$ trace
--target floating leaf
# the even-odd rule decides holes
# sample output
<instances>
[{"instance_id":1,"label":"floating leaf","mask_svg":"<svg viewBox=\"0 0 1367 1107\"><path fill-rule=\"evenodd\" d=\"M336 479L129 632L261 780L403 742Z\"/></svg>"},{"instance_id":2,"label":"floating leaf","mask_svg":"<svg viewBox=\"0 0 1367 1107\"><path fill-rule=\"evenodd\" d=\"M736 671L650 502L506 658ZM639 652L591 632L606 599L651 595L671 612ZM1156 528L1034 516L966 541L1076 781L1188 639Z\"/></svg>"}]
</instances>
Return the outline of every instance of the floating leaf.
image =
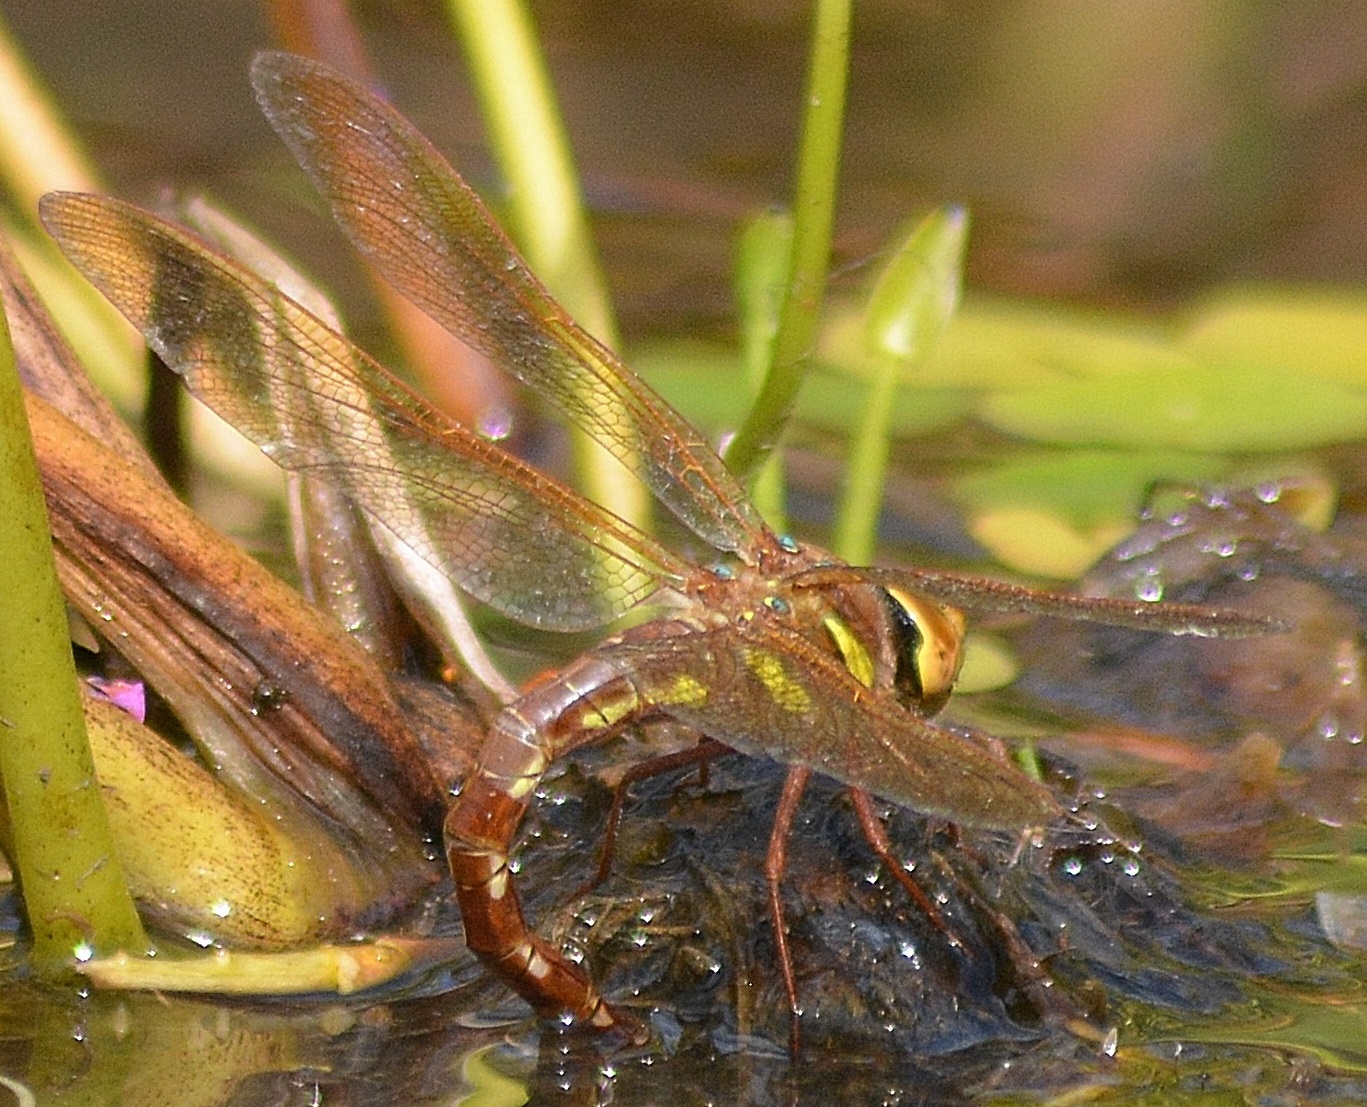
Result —
<instances>
[{"instance_id":1,"label":"floating leaf","mask_svg":"<svg viewBox=\"0 0 1367 1107\"><path fill-rule=\"evenodd\" d=\"M1218 293L1202 306L1179 341L1181 348L1207 362L1273 366L1299 370L1318 378L1358 387L1367 387L1367 293L1315 289L1308 291L1238 288Z\"/></svg>"},{"instance_id":2,"label":"floating leaf","mask_svg":"<svg viewBox=\"0 0 1367 1107\"><path fill-rule=\"evenodd\" d=\"M957 694L970 694L990 691L1010 685L1019 674L1020 664L1012 647L997 635L974 630L966 640L963 665L954 687Z\"/></svg>"},{"instance_id":3,"label":"floating leaf","mask_svg":"<svg viewBox=\"0 0 1367 1107\"><path fill-rule=\"evenodd\" d=\"M1063 579L1078 577L1132 527L1135 514L1156 480L1186 486L1222 479L1229 463L1214 455L1146 451L1076 450L1033 452L961 477L953 486L954 496L970 508L969 528L975 539L999 560L1023 572Z\"/></svg>"},{"instance_id":4,"label":"floating leaf","mask_svg":"<svg viewBox=\"0 0 1367 1107\"><path fill-rule=\"evenodd\" d=\"M981 391L1020 391L1066 380L1191 367L1191 357L1171 345L1167 330L1148 324L1136 324L1127 319L1048 306L995 301L970 293L929 356L903 379L923 384ZM864 378L873 372L873 359L862 344L862 317L855 307L832 311L820 345L821 356L841 371Z\"/></svg>"},{"instance_id":5,"label":"floating leaf","mask_svg":"<svg viewBox=\"0 0 1367 1107\"><path fill-rule=\"evenodd\" d=\"M969 530L973 537L999 561L1020 571L1036 576L1070 579L1080 576L1131 529L1130 523L1119 520L1085 529L1072 525L1061 516L1036 508L1008 507L985 512L970 521Z\"/></svg>"},{"instance_id":6,"label":"floating leaf","mask_svg":"<svg viewBox=\"0 0 1367 1107\"><path fill-rule=\"evenodd\" d=\"M690 340L653 343L634 352L632 366L672 405L682 412L690 422L713 434L733 429L747 408L747 389L737 355L726 346ZM857 423L869 386L832 372L822 363L811 370L798 397L797 416L800 423L848 435ZM950 388L901 388L894 401L891 430L896 437L920 436L947 427L970 413L975 401L970 393Z\"/></svg>"},{"instance_id":7,"label":"floating leaf","mask_svg":"<svg viewBox=\"0 0 1367 1107\"><path fill-rule=\"evenodd\" d=\"M1009 507L1039 509L1061 515L1077 526L1090 526L1117 518L1131 518L1142 504L1150 487L1158 481L1187 487L1222 479L1229 468L1227 460L1215 455L1161 451L1120 451L1099 449L1061 451L1036 450L961 476L953 485L954 496L977 513Z\"/></svg>"},{"instance_id":8,"label":"floating leaf","mask_svg":"<svg viewBox=\"0 0 1367 1107\"><path fill-rule=\"evenodd\" d=\"M1102 445L1246 452L1309 448L1367 437L1367 393L1349 390L1293 370L1267 366L1222 364L1196 368L1190 366L1166 368L1099 379L1053 383L1027 391L999 393L986 399L978 415L992 427L1029 439L1067 445Z\"/></svg>"}]
</instances>

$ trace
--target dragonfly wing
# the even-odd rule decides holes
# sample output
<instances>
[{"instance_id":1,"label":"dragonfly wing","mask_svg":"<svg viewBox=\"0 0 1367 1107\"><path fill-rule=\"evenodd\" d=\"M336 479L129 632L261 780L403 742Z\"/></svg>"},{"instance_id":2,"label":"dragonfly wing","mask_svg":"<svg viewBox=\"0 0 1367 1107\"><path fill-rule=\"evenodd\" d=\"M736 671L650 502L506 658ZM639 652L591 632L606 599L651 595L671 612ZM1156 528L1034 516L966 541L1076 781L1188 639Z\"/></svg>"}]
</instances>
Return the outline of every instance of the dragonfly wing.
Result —
<instances>
[{"instance_id":1,"label":"dragonfly wing","mask_svg":"<svg viewBox=\"0 0 1367 1107\"><path fill-rule=\"evenodd\" d=\"M1003 614L1022 614L1087 622L1166 634L1229 638L1255 637L1286 632L1289 625L1270 617L1193 604L1094 597L1081 594L1038 590L978 576L934 569L832 566L809 569L791 579L793 584L803 587L858 583L905 589L970 611Z\"/></svg>"},{"instance_id":2,"label":"dragonfly wing","mask_svg":"<svg viewBox=\"0 0 1367 1107\"><path fill-rule=\"evenodd\" d=\"M766 755L784 764L799 764L918 811L971 826L1015 830L1047 823L1061 811L1047 790L983 748L936 725L860 684L840 662L794 634L729 628L607 647L642 686L643 697L688 725L745 753Z\"/></svg>"},{"instance_id":3,"label":"dragonfly wing","mask_svg":"<svg viewBox=\"0 0 1367 1107\"><path fill-rule=\"evenodd\" d=\"M262 52L253 64L253 82L264 112L330 205L337 221L354 243L405 295L451 331L549 401L632 470L683 523L716 549L745 554L767 531L743 491L707 442L609 351L577 325L537 279L470 188L410 122L362 86L316 62L285 53Z\"/></svg>"},{"instance_id":4,"label":"dragonfly wing","mask_svg":"<svg viewBox=\"0 0 1367 1107\"><path fill-rule=\"evenodd\" d=\"M321 473L339 482L369 517L470 593L521 622L550 629L569 630L597 627L688 572L688 567L635 529L441 415L356 347L262 279L168 222L114 199L73 194L51 194L41 204L44 222L72 261L140 330L192 391L286 469Z\"/></svg>"}]
</instances>

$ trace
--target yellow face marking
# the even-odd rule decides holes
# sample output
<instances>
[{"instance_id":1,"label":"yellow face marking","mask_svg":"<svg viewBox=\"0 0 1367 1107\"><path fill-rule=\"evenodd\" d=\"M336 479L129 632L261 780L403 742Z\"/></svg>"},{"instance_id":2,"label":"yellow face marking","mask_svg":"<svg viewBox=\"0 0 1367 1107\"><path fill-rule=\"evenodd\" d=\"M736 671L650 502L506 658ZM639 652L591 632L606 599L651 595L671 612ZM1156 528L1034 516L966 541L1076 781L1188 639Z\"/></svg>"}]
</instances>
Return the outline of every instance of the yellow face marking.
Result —
<instances>
[{"instance_id":1,"label":"yellow face marking","mask_svg":"<svg viewBox=\"0 0 1367 1107\"><path fill-rule=\"evenodd\" d=\"M779 657L765 650L751 648L744 651L744 659L747 666L762 683L773 699L782 709L797 714L805 713L811 709L811 699L806 687L790 676Z\"/></svg>"},{"instance_id":2,"label":"yellow face marking","mask_svg":"<svg viewBox=\"0 0 1367 1107\"><path fill-rule=\"evenodd\" d=\"M962 645L966 624L963 613L955 608L942 605L896 588L888 588L888 594L904 608L920 630L922 641L916 652L915 662L924 696L930 699L949 694L962 662Z\"/></svg>"},{"instance_id":3,"label":"yellow face marking","mask_svg":"<svg viewBox=\"0 0 1367 1107\"><path fill-rule=\"evenodd\" d=\"M824 616L823 623L839 651L846 667L857 680L866 687L872 687L874 680L874 666L872 658L863 643L851 630L848 624L836 614L832 613Z\"/></svg>"},{"instance_id":4,"label":"yellow face marking","mask_svg":"<svg viewBox=\"0 0 1367 1107\"><path fill-rule=\"evenodd\" d=\"M697 706L707 701L708 693L707 687L695 678L687 675L680 675L666 688L657 697L659 704L666 705Z\"/></svg>"}]
</instances>

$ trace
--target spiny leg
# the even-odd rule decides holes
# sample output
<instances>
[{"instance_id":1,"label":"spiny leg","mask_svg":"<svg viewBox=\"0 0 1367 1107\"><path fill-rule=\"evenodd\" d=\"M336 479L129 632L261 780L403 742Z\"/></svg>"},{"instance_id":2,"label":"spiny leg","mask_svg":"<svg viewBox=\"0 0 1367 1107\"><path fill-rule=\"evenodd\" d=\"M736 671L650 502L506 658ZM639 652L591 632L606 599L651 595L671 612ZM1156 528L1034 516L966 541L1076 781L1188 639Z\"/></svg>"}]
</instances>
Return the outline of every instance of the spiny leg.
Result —
<instances>
[{"instance_id":1,"label":"spiny leg","mask_svg":"<svg viewBox=\"0 0 1367 1107\"><path fill-rule=\"evenodd\" d=\"M776 949L790 1010L790 1050L794 1058L800 1054L800 1019L801 1011L786 932L782 901L781 880L786 868L788 840L800 801L810 776L810 770L801 766L791 766L788 771L775 815L764 866L764 873L768 888L769 909L775 936Z\"/></svg>"},{"instance_id":2,"label":"spiny leg","mask_svg":"<svg viewBox=\"0 0 1367 1107\"><path fill-rule=\"evenodd\" d=\"M624 773L614 788L613 799L604 829L597 868L593 876L576 891L574 898L584 895L596 888L606 880L611 870L617 836L629 787L643 779L693 765L705 766L714 759L735 752L729 747L708 737L701 737L695 745L687 749L653 758L634 765Z\"/></svg>"},{"instance_id":3,"label":"spiny leg","mask_svg":"<svg viewBox=\"0 0 1367 1107\"><path fill-rule=\"evenodd\" d=\"M1042 1017L1051 1016L1067 1019L1085 1017L1083 1009L1072 996L1057 986L1041 958L1025 940L1013 919L988 899L974 881L967 878L959 865L942 855L937 854L932 858L940 871L954 883L958 892L976 916L985 921L1004 951L1016 982L1028 999L1035 1012ZM962 842L955 846L955 858L971 857L980 865L982 860L975 850Z\"/></svg>"},{"instance_id":4,"label":"spiny leg","mask_svg":"<svg viewBox=\"0 0 1367 1107\"><path fill-rule=\"evenodd\" d=\"M875 811L869 793L861 789L849 788L848 793L865 839L890 875L902 886L932 925L953 945L963 945L945 920L939 909L908 871L894 852L885 827Z\"/></svg>"}]
</instances>

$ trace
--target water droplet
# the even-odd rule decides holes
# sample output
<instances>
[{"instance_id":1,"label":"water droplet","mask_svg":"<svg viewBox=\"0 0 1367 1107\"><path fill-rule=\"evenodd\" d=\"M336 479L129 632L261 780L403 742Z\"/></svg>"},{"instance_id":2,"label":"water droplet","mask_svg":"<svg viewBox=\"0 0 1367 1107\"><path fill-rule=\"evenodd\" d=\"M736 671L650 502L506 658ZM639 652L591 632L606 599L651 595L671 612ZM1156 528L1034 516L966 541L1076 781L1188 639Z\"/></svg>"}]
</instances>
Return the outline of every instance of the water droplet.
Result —
<instances>
[{"instance_id":1,"label":"water droplet","mask_svg":"<svg viewBox=\"0 0 1367 1107\"><path fill-rule=\"evenodd\" d=\"M1066 874L1072 876L1080 875L1083 869L1083 863L1081 859L1077 857L1068 857L1063 864L1063 869Z\"/></svg>"},{"instance_id":2,"label":"water droplet","mask_svg":"<svg viewBox=\"0 0 1367 1107\"><path fill-rule=\"evenodd\" d=\"M507 439L511 433L514 425L513 411L508 405L496 404L480 412L476 421L476 430L482 437L494 441L501 441Z\"/></svg>"},{"instance_id":3,"label":"water droplet","mask_svg":"<svg viewBox=\"0 0 1367 1107\"><path fill-rule=\"evenodd\" d=\"M1156 574L1140 578L1135 582L1134 591L1137 598L1146 602L1158 602L1163 598L1164 586L1160 577Z\"/></svg>"},{"instance_id":4,"label":"water droplet","mask_svg":"<svg viewBox=\"0 0 1367 1107\"><path fill-rule=\"evenodd\" d=\"M1268 504L1276 503L1282 495L1283 487L1280 482L1270 481L1256 485L1254 495L1262 502Z\"/></svg>"},{"instance_id":5,"label":"water droplet","mask_svg":"<svg viewBox=\"0 0 1367 1107\"><path fill-rule=\"evenodd\" d=\"M1316 733L1325 740L1330 740L1338 736L1340 729L1340 720L1334 712L1325 712L1316 723Z\"/></svg>"}]
</instances>

